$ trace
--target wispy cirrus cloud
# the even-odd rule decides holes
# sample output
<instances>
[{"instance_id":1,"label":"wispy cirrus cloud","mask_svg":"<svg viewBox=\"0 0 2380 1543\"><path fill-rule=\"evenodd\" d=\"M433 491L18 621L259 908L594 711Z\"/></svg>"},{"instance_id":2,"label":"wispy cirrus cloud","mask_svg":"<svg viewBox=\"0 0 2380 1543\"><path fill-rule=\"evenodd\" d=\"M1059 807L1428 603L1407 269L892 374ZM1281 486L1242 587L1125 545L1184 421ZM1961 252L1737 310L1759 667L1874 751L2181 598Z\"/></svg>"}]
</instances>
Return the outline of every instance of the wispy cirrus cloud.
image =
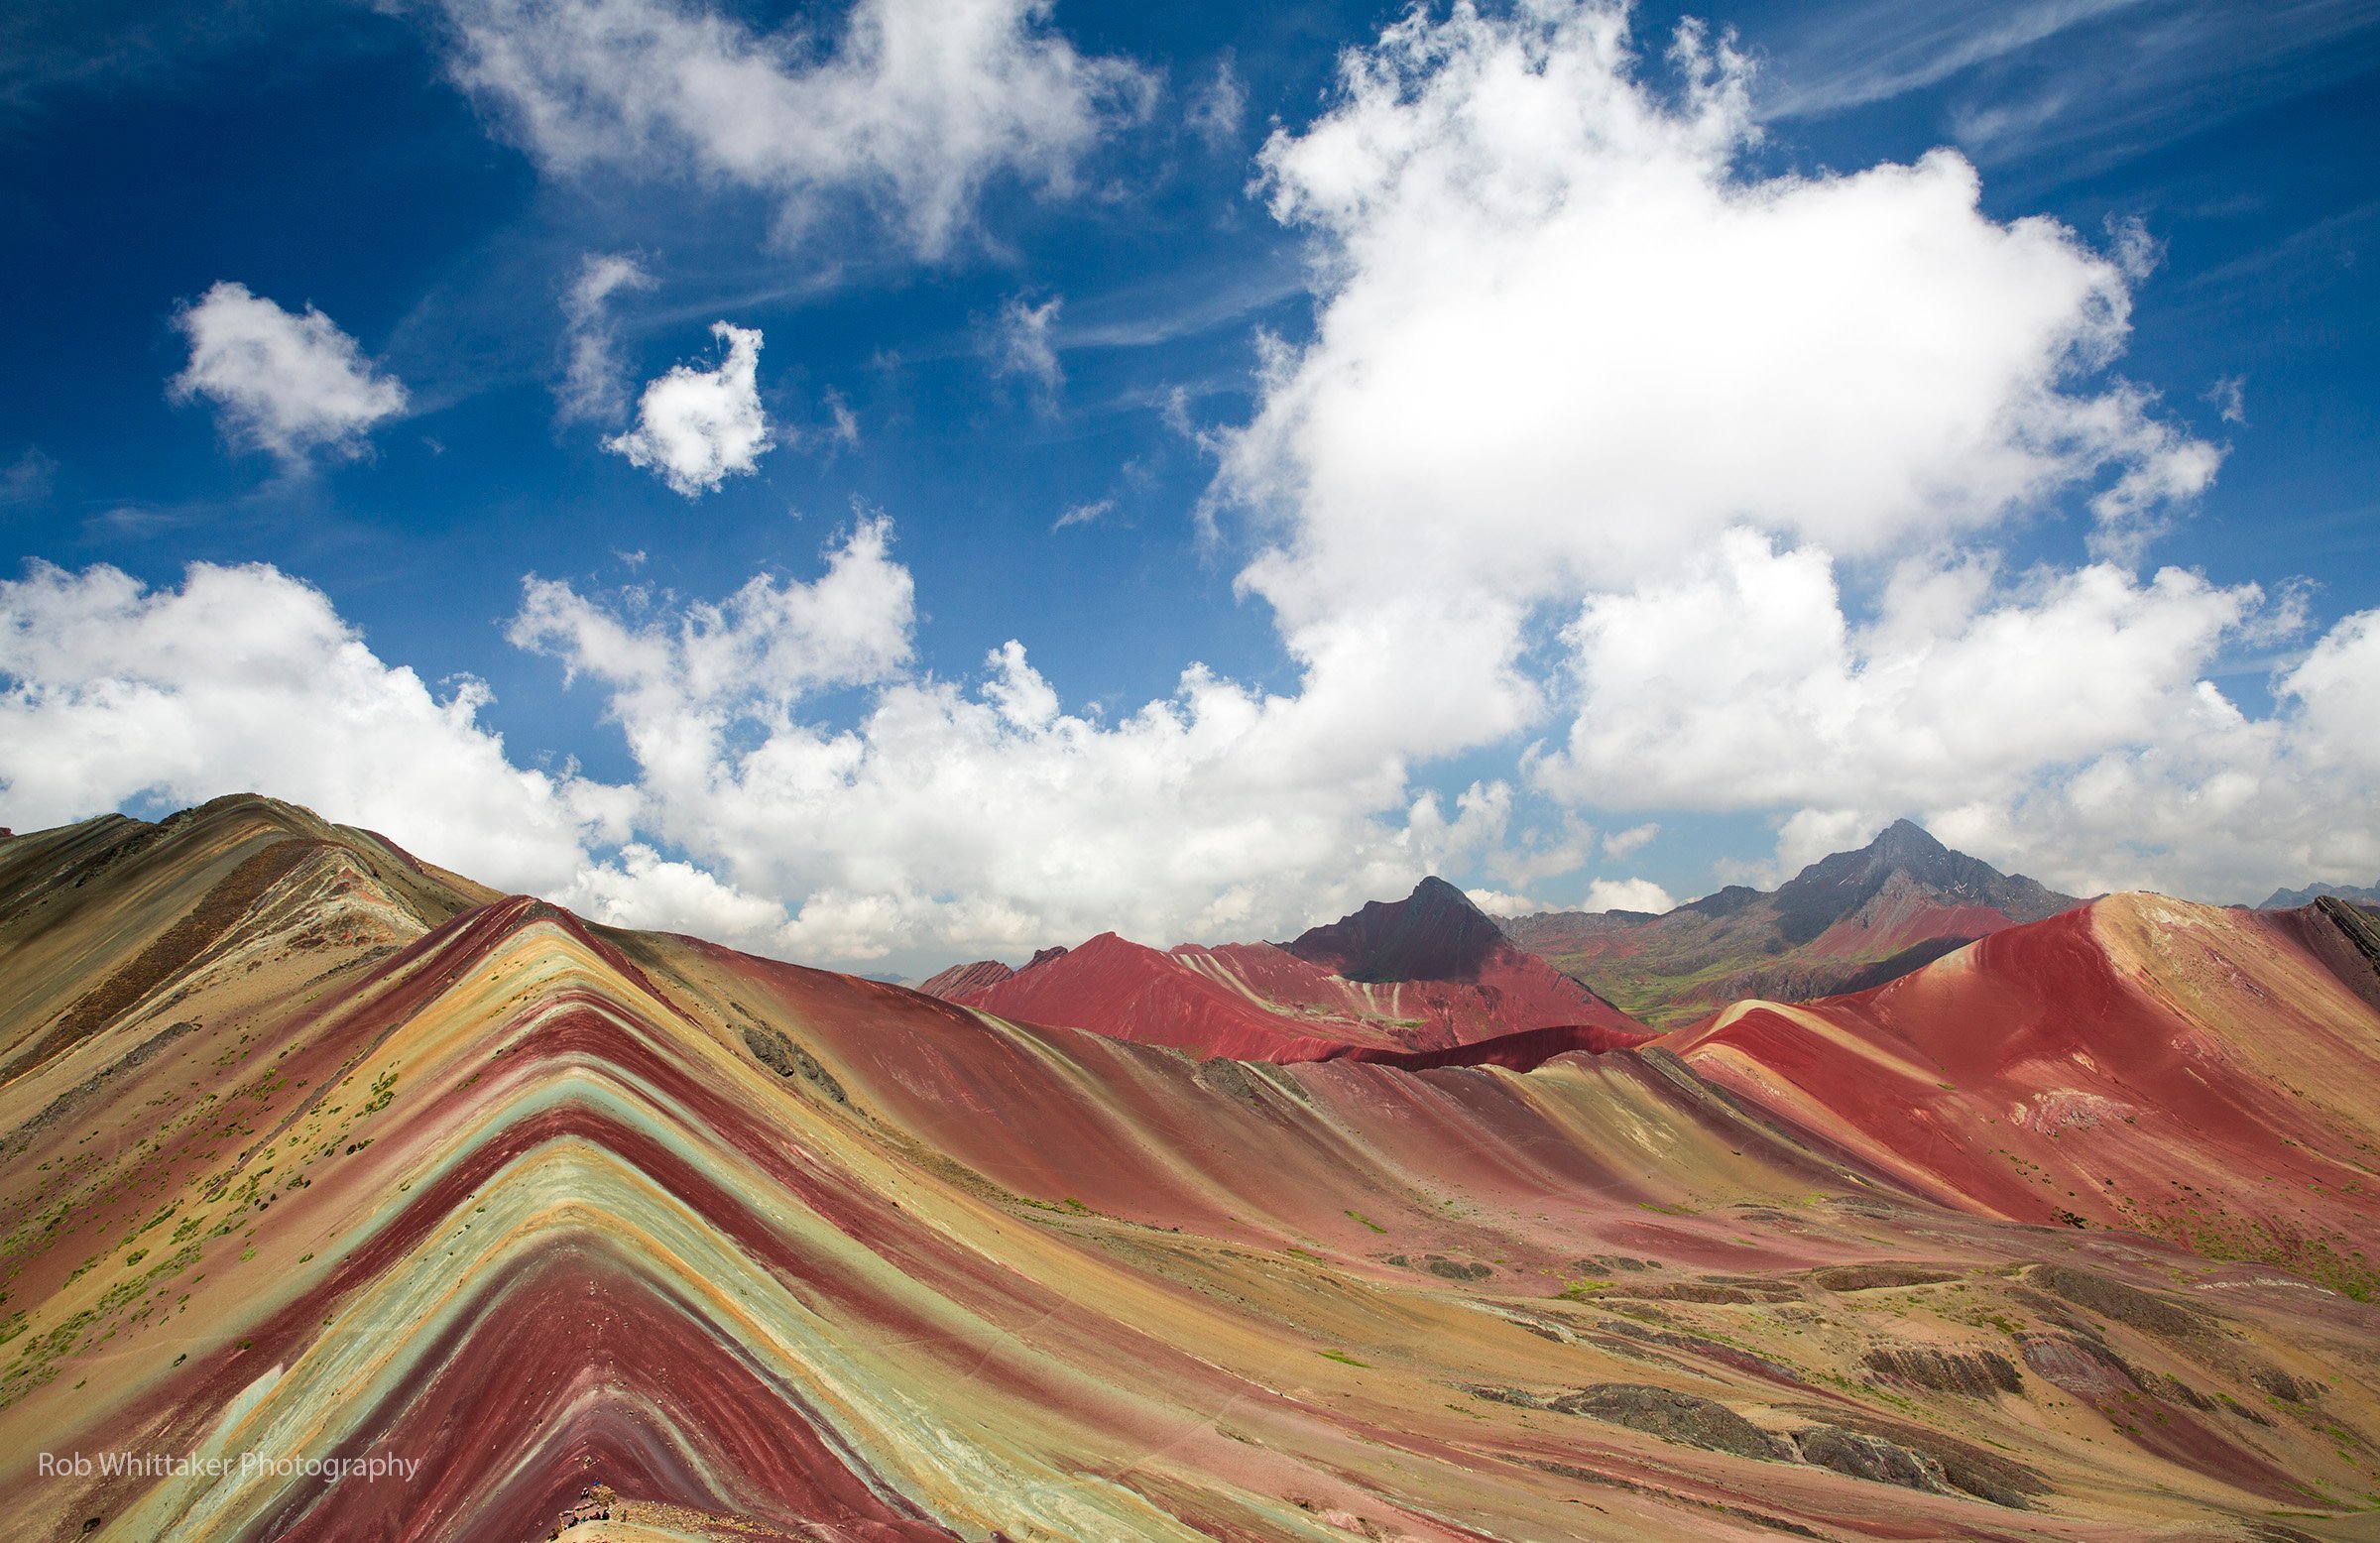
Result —
<instances>
[{"instance_id":1,"label":"wispy cirrus cloud","mask_svg":"<svg viewBox=\"0 0 2380 1543\"><path fill-rule=\"evenodd\" d=\"M55 485L57 462L37 446L29 446L4 468L0 468L0 509L41 503L49 498Z\"/></svg>"},{"instance_id":2,"label":"wispy cirrus cloud","mask_svg":"<svg viewBox=\"0 0 2380 1543\"><path fill-rule=\"evenodd\" d=\"M611 313L612 297L624 292L651 290L655 282L635 256L624 254L588 254L561 299L565 318L563 374L555 389L558 415L563 419L614 420L626 410L628 400L623 366L618 358L618 332Z\"/></svg>"},{"instance_id":3,"label":"wispy cirrus cloud","mask_svg":"<svg viewBox=\"0 0 2380 1543\"><path fill-rule=\"evenodd\" d=\"M60 92L185 74L319 12L303 0L231 0L206 6L92 4L87 0L19 0L0 10L0 112L33 110ZM356 29L324 28L309 41L334 47L360 45Z\"/></svg>"},{"instance_id":4,"label":"wispy cirrus cloud","mask_svg":"<svg viewBox=\"0 0 2380 1543\"><path fill-rule=\"evenodd\" d=\"M2024 52L2063 33L2119 12L2134 11L2157 0L2036 0L2032 3L1993 7L1894 0L1812 12L1794 41L1775 53L1763 76L1757 103L1762 117L1777 119L1822 116L1932 86L1978 65Z\"/></svg>"},{"instance_id":5,"label":"wispy cirrus cloud","mask_svg":"<svg viewBox=\"0 0 2380 1543\"><path fill-rule=\"evenodd\" d=\"M1210 79L1192 95L1185 117L1186 126L1212 149L1219 151L1227 148L1237 139L1247 106L1247 87L1238 72L1236 57L1231 50L1224 51Z\"/></svg>"},{"instance_id":6,"label":"wispy cirrus cloud","mask_svg":"<svg viewBox=\"0 0 2380 1543\"><path fill-rule=\"evenodd\" d=\"M2380 15L2364 0L2286 0L2247 6L2220 0L2032 0L2009 6L1970 6L1948 0L1870 0L1807 13L1798 30L1767 40L1756 94L1758 116L1771 122L1819 118L1922 91L1940 89L1946 96L1943 121L1964 151L1986 165L2055 154L2059 178L2082 176L2229 118L2332 84L2380 64Z\"/></svg>"},{"instance_id":7,"label":"wispy cirrus cloud","mask_svg":"<svg viewBox=\"0 0 2380 1543\"><path fill-rule=\"evenodd\" d=\"M1117 506L1114 498L1102 498L1097 500L1075 505L1065 510L1050 527L1052 534L1073 527L1095 523L1112 514Z\"/></svg>"},{"instance_id":8,"label":"wispy cirrus cloud","mask_svg":"<svg viewBox=\"0 0 2380 1543\"><path fill-rule=\"evenodd\" d=\"M1054 296L1036 304L1019 296L1006 301L987 341L995 374L1023 378L1045 399L1064 384L1064 374L1055 343L1056 329L1064 298Z\"/></svg>"},{"instance_id":9,"label":"wispy cirrus cloud","mask_svg":"<svg viewBox=\"0 0 2380 1543\"><path fill-rule=\"evenodd\" d=\"M1068 349L1145 348L1217 331L1306 294L1308 278L1291 254L1284 252L1258 263L1237 265L1228 273L1186 278L1176 275L1072 299L1064 323L1054 330L1053 342Z\"/></svg>"}]
</instances>

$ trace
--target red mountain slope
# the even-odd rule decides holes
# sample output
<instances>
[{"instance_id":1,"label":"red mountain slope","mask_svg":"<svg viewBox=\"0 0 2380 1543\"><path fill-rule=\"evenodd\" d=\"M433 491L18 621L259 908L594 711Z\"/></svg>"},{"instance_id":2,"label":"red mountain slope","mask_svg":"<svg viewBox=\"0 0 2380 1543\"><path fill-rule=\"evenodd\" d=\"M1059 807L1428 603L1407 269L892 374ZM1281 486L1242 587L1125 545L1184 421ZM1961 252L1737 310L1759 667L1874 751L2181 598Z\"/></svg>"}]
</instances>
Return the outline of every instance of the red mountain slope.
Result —
<instances>
[{"instance_id":1,"label":"red mountain slope","mask_svg":"<svg viewBox=\"0 0 2380 1543\"><path fill-rule=\"evenodd\" d=\"M1440 1052L1525 1030L1573 1027L1583 1031L1559 1048L1608 1048L1640 1042L1650 1031L1543 961L1514 947L1452 886L1431 878L1406 901L1368 904L1362 912L1285 944L1185 945L1165 953L1105 933L1072 950L1047 950L1022 970L1008 974L989 962L953 968L927 982L929 993L1018 1021L1084 1028L1142 1043L1168 1045L1202 1055L1281 1062L1332 1059L1363 1051L1391 1054ZM1537 1060L1557 1050L1531 1040Z\"/></svg>"},{"instance_id":2,"label":"red mountain slope","mask_svg":"<svg viewBox=\"0 0 2380 1543\"><path fill-rule=\"evenodd\" d=\"M2367 1288L2380 1278L2358 1246L2380 1221L2380 995L2348 909L2268 913L2206 907L2147 894L2118 894L2042 922L2006 929L1872 992L1799 1005L1744 1002L1661 1040L1705 1076L1839 1142L1869 1164L1949 1203L2020 1220L2139 1229L2222 1258L2263 1257L2341 1287Z\"/></svg>"},{"instance_id":3,"label":"red mountain slope","mask_svg":"<svg viewBox=\"0 0 2380 1543\"><path fill-rule=\"evenodd\" d=\"M982 989L949 993L947 999L1017 1021L1094 1030L1136 1042L1171 1045L1199 1055L1281 1061L1318 1060L1345 1046L1364 1026L1345 1020L1302 1020L1226 982L1227 971L1205 972L1175 956L1105 933Z\"/></svg>"},{"instance_id":4,"label":"red mountain slope","mask_svg":"<svg viewBox=\"0 0 2380 1543\"><path fill-rule=\"evenodd\" d=\"M967 994L988 989L1010 978L1015 973L1011 967L995 960L980 960L949 967L922 982L917 989L926 995L954 1001Z\"/></svg>"}]
</instances>

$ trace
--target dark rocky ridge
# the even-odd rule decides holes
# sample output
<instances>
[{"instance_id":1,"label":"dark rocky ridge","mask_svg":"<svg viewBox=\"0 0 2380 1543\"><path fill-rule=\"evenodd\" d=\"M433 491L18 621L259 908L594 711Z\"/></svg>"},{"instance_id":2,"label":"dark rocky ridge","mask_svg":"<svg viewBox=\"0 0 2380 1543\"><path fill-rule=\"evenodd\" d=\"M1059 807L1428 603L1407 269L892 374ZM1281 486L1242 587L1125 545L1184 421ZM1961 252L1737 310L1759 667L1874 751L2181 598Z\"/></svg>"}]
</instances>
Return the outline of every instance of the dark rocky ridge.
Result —
<instances>
[{"instance_id":1,"label":"dark rocky ridge","mask_svg":"<svg viewBox=\"0 0 2380 1543\"><path fill-rule=\"evenodd\" d=\"M1898 875L1908 876L1945 905L1987 906L2018 922L2044 919L2079 903L2076 897L2058 893L2024 876L2003 875L1985 863L1950 849L1914 823L1906 819L1895 821L1862 850L1834 854L1808 867L1771 896L1779 933L1789 946L1810 941L1874 898Z\"/></svg>"},{"instance_id":2,"label":"dark rocky ridge","mask_svg":"<svg viewBox=\"0 0 2380 1543\"><path fill-rule=\"evenodd\" d=\"M1427 980L1461 982L1477 980L1485 967L1513 949L1510 940L1459 888L1434 876L1423 879L1406 899L1392 902L1373 901L1336 922L1314 927L1282 946L1288 952L1352 981L1371 983Z\"/></svg>"}]
</instances>

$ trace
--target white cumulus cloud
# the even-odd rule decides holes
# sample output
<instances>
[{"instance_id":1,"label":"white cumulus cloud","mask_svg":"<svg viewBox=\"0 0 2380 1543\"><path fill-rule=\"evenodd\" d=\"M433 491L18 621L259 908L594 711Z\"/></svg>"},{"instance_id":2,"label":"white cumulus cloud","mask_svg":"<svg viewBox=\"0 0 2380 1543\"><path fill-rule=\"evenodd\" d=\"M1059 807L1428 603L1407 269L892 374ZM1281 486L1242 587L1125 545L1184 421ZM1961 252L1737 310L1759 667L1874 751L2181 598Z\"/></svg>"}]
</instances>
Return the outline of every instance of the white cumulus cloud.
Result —
<instances>
[{"instance_id":1,"label":"white cumulus cloud","mask_svg":"<svg viewBox=\"0 0 2380 1543\"><path fill-rule=\"evenodd\" d=\"M1643 805L1758 809L1838 800L1919 808L1962 797L2006 796L2039 770L2153 735L2187 708L2218 644L2262 607L2254 587L2225 588L2173 568L2144 583L2111 564L2023 575L2008 589L1978 560L1947 568L1916 559L1898 569L1871 623L1846 618L1829 554L1815 547L1779 550L1765 537L1739 530L1683 565L1677 579L1591 598L1568 633L1581 685L1568 748L1536 764L1535 778L1565 795Z\"/></svg>"},{"instance_id":2,"label":"white cumulus cloud","mask_svg":"<svg viewBox=\"0 0 2380 1543\"><path fill-rule=\"evenodd\" d=\"M792 914L772 948L797 957L858 960L903 951L1012 953L1113 927L1149 940L1279 934L1474 859L1501 834L1508 800L1500 786L1473 787L1448 811L1434 795L1411 795L1395 762L1348 749L1307 724L1298 701L1253 692L1192 665L1173 694L1112 720L1070 710L1013 640L991 653L973 686L918 673L907 663L913 600L907 570L891 558L887 523L863 520L810 583L758 579L728 602L647 617L556 582L532 583L511 636L600 686L639 766L646 828L744 895L781 897ZM874 692L854 725L839 729L815 711L818 693L852 685Z\"/></svg>"},{"instance_id":3,"label":"white cumulus cloud","mask_svg":"<svg viewBox=\"0 0 2380 1543\"><path fill-rule=\"evenodd\" d=\"M768 952L777 948L787 915L782 904L739 891L703 869L683 861L667 859L644 842L624 845L613 860L585 864L567 886L550 896L589 918L615 926L684 933L752 951Z\"/></svg>"},{"instance_id":4,"label":"white cumulus cloud","mask_svg":"<svg viewBox=\"0 0 2380 1543\"><path fill-rule=\"evenodd\" d=\"M491 699L485 684L465 677L437 695L409 667L384 663L320 592L269 566L191 564L179 589L150 589L114 567L97 566L76 574L36 562L21 579L0 581L0 816L20 831L66 822L149 798L183 805L233 791L258 790L305 804L330 818L370 825L422 856L491 885L540 890L566 884L579 870L583 841L624 835L634 791L518 768L478 715Z\"/></svg>"},{"instance_id":5,"label":"white cumulus cloud","mask_svg":"<svg viewBox=\"0 0 2380 1543\"><path fill-rule=\"evenodd\" d=\"M2270 644L2304 630L2297 604L2170 566L2144 579L2109 562L2001 575L1987 556L1907 559L1894 570L1869 618L1852 618L1830 554L1738 530L1665 578L1589 599L1567 632L1576 683L1568 741L1528 764L1535 784L1566 801L1783 812L1777 872L1864 841L1895 816L1914 814L1952 845L2078 892L2143 886L2220 899L2270 888L2292 873L2380 872L2380 839L2337 816L2365 799L2380 765L2380 698L2361 666L2380 660L2371 612L2345 618L2271 681L2277 712L2252 718L2211 680L2227 647Z\"/></svg>"},{"instance_id":6,"label":"white cumulus cloud","mask_svg":"<svg viewBox=\"0 0 2380 1543\"><path fill-rule=\"evenodd\" d=\"M639 400L636 426L604 440L605 448L625 456L636 466L653 470L674 491L690 499L719 488L726 477L756 471L759 457L774 445L758 390L757 368L764 337L760 330L719 321L711 330L727 347L726 356L710 371L681 364L647 384Z\"/></svg>"},{"instance_id":7,"label":"white cumulus cloud","mask_svg":"<svg viewBox=\"0 0 2380 1543\"><path fill-rule=\"evenodd\" d=\"M314 306L295 314L235 282L219 282L176 312L175 323L189 342L189 363L169 385L177 401L204 397L215 405L221 426L232 441L266 451L287 463L299 462L315 448L342 454L360 453L371 425L402 412L408 400L404 385L369 362L355 340Z\"/></svg>"},{"instance_id":8,"label":"white cumulus cloud","mask_svg":"<svg viewBox=\"0 0 2380 1543\"><path fill-rule=\"evenodd\" d=\"M1626 910L1660 914L1675 908L1676 902L1667 890L1652 881L1635 878L1622 880L1598 879L1592 883L1582 908L1591 912Z\"/></svg>"},{"instance_id":9,"label":"white cumulus cloud","mask_svg":"<svg viewBox=\"0 0 2380 1543\"><path fill-rule=\"evenodd\" d=\"M1144 113L1154 81L1129 60L1085 57L1046 25L1050 0L858 0L832 40L797 28L766 35L694 0L441 0L450 29L452 73L544 168L570 175L610 168L753 188L776 200L782 236L801 239L836 199L857 199L884 208L921 256L939 257L968 226L982 188L1003 174L1057 192L1070 188L1078 164L1111 126Z\"/></svg>"},{"instance_id":10,"label":"white cumulus cloud","mask_svg":"<svg viewBox=\"0 0 2380 1543\"><path fill-rule=\"evenodd\" d=\"M1973 834L1977 852L2050 876L2079 874L2084 851L2126 852L2129 875L2218 893L2285 866L2350 786L2322 767L2346 721L2284 685L2278 717L2249 720L2208 680L2230 646L2287 637L2297 612L2250 587L2135 565L2214 478L2221 453L2166 416L2155 394L2112 374L2156 241L2143 226L2116 226L2102 250L2056 221L1985 214L1974 168L1952 151L1860 170L1772 176L1746 170L1756 139L1744 60L1688 26L1667 55L1673 89L1655 88L1617 2L1549 0L1504 13L1413 11L1343 60L1338 101L1307 129L1277 129L1260 156L1271 210L1312 237L1319 308L1309 341L1265 343L1257 412L1222 444L1215 509L1245 509L1265 542L1240 584L1270 604L1304 676L1303 718L1400 727L1393 751L1417 761L1554 730L1523 762L1534 788L1575 810L1764 810L1781 823L1783 852L1915 811ZM2157 809L2236 796L2245 776L2261 790L2265 859L2242 843L2195 841ZM2011 569L2001 543L2071 517L2085 553L2070 566ZM1544 672L1546 630L1566 622L1567 670ZM2122 783L2139 801L2085 791Z\"/></svg>"},{"instance_id":11,"label":"white cumulus cloud","mask_svg":"<svg viewBox=\"0 0 2380 1543\"><path fill-rule=\"evenodd\" d=\"M1313 234L1322 291L1312 341L1269 348L1254 419L1226 438L1217 498L1246 506L1274 537L1240 582L1274 606L1291 652L1316 672L1374 680L1430 679L1459 658L1462 683L1413 704L1439 728L1409 747L1424 754L1499 739L1536 721L1545 698L1514 662L1539 608L1654 573L1740 524L1866 556L2034 516L2054 494L2105 480L2098 517L2111 533L2149 524L2211 476L2215 452L2155 417L2144 394L2094 375L2122 346L2130 300L2124 269L2052 220L1997 221L1980 211L1974 171L1951 152L1845 175L1755 178L1738 168L1753 136L1739 60L1686 33L1674 59L1685 85L1675 102L1638 80L1621 5L1583 0L1489 18L1464 7L1442 22L1416 11L1344 60L1341 101L1305 132L1276 131L1260 157L1273 212ZM1410 595L1434 617L1375 637L1369 619Z\"/></svg>"},{"instance_id":12,"label":"white cumulus cloud","mask_svg":"<svg viewBox=\"0 0 2380 1543\"><path fill-rule=\"evenodd\" d=\"M1988 526L2106 471L2143 479L2128 499L2196 491L2212 463L2122 383L2091 384L2124 339L2130 302L2123 266L2046 218L2000 223L1979 210L1976 173L1952 152L1845 175L1751 178L1736 155L1753 138L1738 60L1684 40L1685 99L1675 106L1634 78L1620 5L1537 5L1501 21L1461 9L1442 24L1416 12L1344 64L1343 102L1303 134L1277 132L1261 156L1275 213L1314 232L1327 275L1314 342L1273 356L1260 412L1230 447L1227 488L1284 519L1288 538L1250 581L1298 618L1365 586L1436 573L1517 594L1628 578L1745 521L1850 554Z\"/></svg>"}]
</instances>

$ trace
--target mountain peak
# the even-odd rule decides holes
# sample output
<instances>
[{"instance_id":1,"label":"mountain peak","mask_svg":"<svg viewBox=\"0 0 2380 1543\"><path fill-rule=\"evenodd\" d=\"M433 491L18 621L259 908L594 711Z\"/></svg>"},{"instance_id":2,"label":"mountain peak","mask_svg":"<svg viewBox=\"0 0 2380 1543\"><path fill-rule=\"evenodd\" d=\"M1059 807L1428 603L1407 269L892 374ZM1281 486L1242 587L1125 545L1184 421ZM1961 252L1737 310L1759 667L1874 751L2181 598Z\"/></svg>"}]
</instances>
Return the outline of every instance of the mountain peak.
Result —
<instances>
[{"instance_id":1,"label":"mountain peak","mask_svg":"<svg viewBox=\"0 0 2380 1543\"><path fill-rule=\"evenodd\" d=\"M1290 953L1354 982L1475 980L1484 964L1512 946L1499 928L1458 887L1434 875L1423 879L1403 901L1370 902L1339 921L1315 927L1281 947Z\"/></svg>"},{"instance_id":2,"label":"mountain peak","mask_svg":"<svg viewBox=\"0 0 2380 1543\"><path fill-rule=\"evenodd\" d=\"M1988 907L2016 921L2038 920L2076 903L2025 877L2005 875L1984 862L1948 848L1912 820L1896 819L1864 848L1831 855L1808 867L1774 892L1773 901L1780 935L1787 946L1805 943L1867 903L1900 874L1944 904Z\"/></svg>"},{"instance_id":3,"label":"mountain peak","mask_svg":"<svg viewBox=\"0 0 2380 1543\"><path fill-rule=\"evenodd\" d=\"M1479 909L1461 888L1433 874L1421 879L1407 898L1406 903L1426 902L1438 904L1454 904L1474 910Z\"/></svg>"},{"instance_id":4,"label":"mountain peak","mask_svg":"<svg viewBox=\"0 0 2380 1543\"><path fill-rule=\"evenodd\" d=\"M1906 818L1895 820L1876 836L1863 851L1875 859L1905 865L1933 862L1952 855L1952 851L1920 825Z\"/></svg>"},{"instance_id":5,"label":"mountain peak","mask_svg":"<svg viewBox=\"0 0 2380 1543\"><path fill-rule=\"evenodd\" d=\"M1643 1021L1682 1020L1686 1014L1747 996L1794 1002L1882 984L2003 926L2045 919L2080 902L1947 847L1919 824L1906 818L1893 820L1862 847L1826 856L1768 893L1735 884L1659 916L1615 924L1611 916L1565 913L1516 918L1505 929L1516 946L1537 953Z\"/></svg>"}]
</instances>

